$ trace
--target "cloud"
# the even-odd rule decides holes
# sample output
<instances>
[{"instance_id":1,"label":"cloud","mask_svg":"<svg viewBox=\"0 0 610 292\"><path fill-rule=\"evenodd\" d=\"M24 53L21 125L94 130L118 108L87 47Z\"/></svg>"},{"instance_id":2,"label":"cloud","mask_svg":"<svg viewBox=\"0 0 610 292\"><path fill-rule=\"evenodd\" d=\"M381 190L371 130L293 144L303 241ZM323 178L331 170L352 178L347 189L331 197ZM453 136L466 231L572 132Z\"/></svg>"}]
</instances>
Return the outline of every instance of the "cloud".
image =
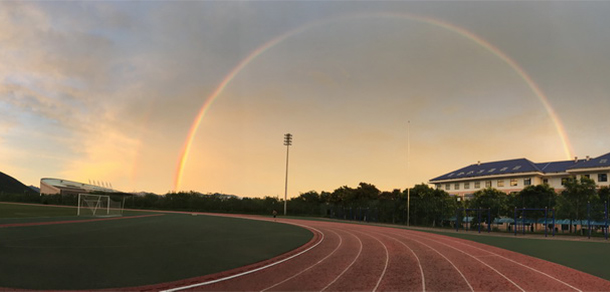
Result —
<instances>
[{"instance_id":1,"label":"cloud","mask_svg":"<svg viewBox=\"0 0 610 292\"><path fill-rule=\"evenodd\" d=\"M0 110L12 117L9 125L13 132L2 132L0 139L13 148L6 151L15 154L27 149L41 159L33 163L59 169L71 168L75 165L58 163L56 158L69 156L76 161L85 161L91 157L96 164L95 147L90 150L83 150L104 139L110 140L118 137L106 137L101 126L112 121L113 117L111 106L114 96L105 94L113 89L111 66L113 62L114 47L112 40L83 29L92 26L83 24L84 19L68 18L70 23L56 24L57 19L62 19L61 14L51 15L40 3L28 2L1 2L0 7L0 61L3 65L0 69L0 94L3 104ZM14 155L15 163L27 164L28 158L20 155ZM35 136L39 140L31 144Z\"/></svg>"},{"instance_id":2,"label":"cloud","mask_svg":"<svg viewBox=\"0 0 610 292\"><path fill-rule=\"evenodd\" d=\"M545 34L549 19L537 27L539 11L530 11L517 24L510 16L497 17L501 6L519 6L511 12L548 4L448 4L410 3L355 4L308 2L203 2L0 2L0 131L2 157L11 157L11 165L32 165L40 177L50 173L116 182L115 186L166 191L171 185L178 157L186 135L199 109L224 78L240 62L260 46L297 27L324 19L337 19L296 34L261 54L238 74L210 108L197 134L183 183L190 188L214 187L208 191L231 191L240 194L263 194L283 172L281 137L286 131L295 134L295 154L299 152L302 181L294 183L304 190L315 189L317 184L334 187L357 180L380 180L391 189L404 181L406 121L411 119L413 162L419 169L410 175L427 180L446 165L524 156L535 160L539 157L553 159L558 135L539 101L516 72L495 55L460 34L432 25L406 19L336 17L354 12L385 11L418 13L462 26L482 36L520 63L544 90L562 118L577 129L607 130L603 115L605 85L596 81L604 78L603 61L591 69L578 68L575 72L594 72L573 79L569 73L580 44L593 44L596 57L606 46L593 20L585 23L597 33L595 42L587 42L588 34L578 34L579 43L547 53L553 45L552 39L535 37ZM572 98L583 95L590 105L597 98L599 107L575 106ZM594 63L585 52L577 60ZM521 40L522 25L531 28ZM589 134L579 132L578 136L586 141ZM561 41L571 42L572 36L562 36ZM27 159L28 151L39 159ZM572 16L569 25L579 25ZM583 29L574 27L568 31L579 32Z\"/></svg>"},{"instance_id":3,"label":"cloud","mask_svg":"<svg viewBox=\"0 0 610 292\"><path fill-rule=\"evenodd\" d=\"M114 181L117 187L127 187L132 184L133 174L133 168L136 164L141 145L140 141L115 130L102 127L99 131L98 135L92 135L82 144L82 157L68 162L61 174L65 177L86 181L86 179L101 179L107 181Z\"/></svg>"}]
</instances>

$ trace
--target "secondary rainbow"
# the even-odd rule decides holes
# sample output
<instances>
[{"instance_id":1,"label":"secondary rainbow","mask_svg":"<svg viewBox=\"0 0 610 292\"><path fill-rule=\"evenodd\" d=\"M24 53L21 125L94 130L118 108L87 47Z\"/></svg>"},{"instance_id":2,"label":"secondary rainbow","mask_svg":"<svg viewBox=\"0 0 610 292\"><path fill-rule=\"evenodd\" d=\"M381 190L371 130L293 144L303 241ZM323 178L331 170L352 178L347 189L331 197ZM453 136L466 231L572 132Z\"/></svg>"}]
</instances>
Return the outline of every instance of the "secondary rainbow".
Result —
<instances>
[{"instance_id":1,"label":"secondary rainbow","mask_svg":"<svg viewBox=\"0 0 610 292\"><path fill-rule=\"evenodd\" d=\"M234 78L238 74L255 59L262 54L287 39L315 27L324 25L334 22L357 19L372 18L400 18L428 24L445 29L458 34L474 42L487 50L499 58L512 68L524 81L541 102L554 125L562 143L563 150L568 160L573 156L573 151L566 132L562 123L546 96L539 87L525 71L518 64L499 49L485 40L471 32L463 28L436 19L409 14L389 13L376 13L374 14L359 14L316 21L301 26L277 37L269 41L258 48L251 53L229 72L218 86L204 102L193 122L188 133L180 154L174 180L174 190L179 191L182 182L182 178L185 166L188 160L193 140L206 113L214 102Z\"/></svg>"}]
</instances>

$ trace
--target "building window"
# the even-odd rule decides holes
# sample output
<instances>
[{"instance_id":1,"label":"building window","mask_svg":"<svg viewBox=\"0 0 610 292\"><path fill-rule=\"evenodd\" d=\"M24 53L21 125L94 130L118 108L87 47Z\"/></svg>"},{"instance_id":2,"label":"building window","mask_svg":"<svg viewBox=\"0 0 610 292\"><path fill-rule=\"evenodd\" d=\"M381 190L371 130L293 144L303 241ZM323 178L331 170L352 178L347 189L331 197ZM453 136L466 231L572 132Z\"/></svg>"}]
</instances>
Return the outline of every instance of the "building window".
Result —
<instances>
[{"instance_id":1,"label":"building window","mask_svg":"<svg viewBox=\"0 0 610 292\"><path fill-rule=\"evenodd\" d=\"M588 174L582 175L583 179L584 178L590 179L590 175Z\"/></svg>"},{"instance_id":2,"label":"building window","mask_svg":"<svg viewBox=\"0 0 610 292\"><path fill-rule=\"evenodd\" d=\"M518 180L516 179L511 179L510 182L510 186L514 187L518 185Z\"/></svg>"},{"instance_id":3,"label":"building window","mask_svg":"<svg viewBox=\"0 0 610 292\"><path fill-rule=\"evenodd\" d=\"M480 187L480 181L476 181L474 184L474 188L477 189L481 188Z\"/></svg>"},{"instance_id":4,"label":"building window","mask_svg":"<svg viewBox=\"0 0 610 292\"><path fill-rule=\"evenodd\" d=\"M497 187L501 188L499 187L504 187L504 180L498 180L497 183Z\"/></svg>"},{"instance_id":5,"label":"building window","mask_svg":"<svg viewBox=\"0 0 610 292\"><path fill-rule=\"evenodd\" d=\"M459 190L460 188L460 184L459 183L455 183L454 186L455 190Z\"/></svg>"},{"instance_id":6,"label":"building window","mask_svg":"<svg viewBox=\"0 0 610 292\"><path fill-rule=\"evenodd\" d=\"M470 183L469 182L465 182L464 185L464 189L470 189Z\"/></svg>"},{"instance_id":7,"label":"building window","mask_svg":"<svg viewBox=\"0 0 610 292\"><path fill-rule=\"evenodd\" d=\"M600 173L602 174L598 174L598 182L607 182L608 180L608 178L607 173Z\"/></svg>"},{"instance_id":8,"label":"building window","mask_svg":"<svg viewBox=\"0 0 610 292\"><path fill-rule=\"evenodd\" d=\"M569 180L571 178L562 178L561 181L561 185L565 185Z\"/></svg>"},{"instance_id":9,"label":"building window","mask_svg":"<svg viewBox=\"0 0 610 292\"><path fill-rule=\"evenodd\" d=\"M524 186L528 186L531 185L531 178L525 178L524 181Z\"/></svg>"},{"instance_id":10,"label":"building window","mask_svg":"<svg viewBox=\"0 0 610 292\"><path fill-rule=\"evenodd\" d=\"M546 179L543 179L543 184L547 184L548 186L549 182L548 179L544 178Z\"/></svg>"},{"instance_id":11,"label":"building window","mask_svg":"<svg viewBox=\"0 0 610 292\"><path fill-rule=\"evenodd\" d=\"M486 181L485 184L486 189L487 188L491 188L492 184L492 182L490 181Z\"/></svg>"},{"instance_id":12,"label":"building window","mask_svg":"<svg viewBox=\"0 0 610 292\"><path fill-rule=\"evenodd\" d=\"M440 184L436 184L436 189L441 189L442 185Z\"/></svg>"},{"instance_id":13,"label":"building window","mask_svg":"<svg viewBox=\"0 0 610 292\"><path fill-rule=\"evenodd\" d=\"M450 190L451 188L450 189L450 185L448 182L446 185L445 183L445 188L446 190Z\"/></svg>"}]
</instances>

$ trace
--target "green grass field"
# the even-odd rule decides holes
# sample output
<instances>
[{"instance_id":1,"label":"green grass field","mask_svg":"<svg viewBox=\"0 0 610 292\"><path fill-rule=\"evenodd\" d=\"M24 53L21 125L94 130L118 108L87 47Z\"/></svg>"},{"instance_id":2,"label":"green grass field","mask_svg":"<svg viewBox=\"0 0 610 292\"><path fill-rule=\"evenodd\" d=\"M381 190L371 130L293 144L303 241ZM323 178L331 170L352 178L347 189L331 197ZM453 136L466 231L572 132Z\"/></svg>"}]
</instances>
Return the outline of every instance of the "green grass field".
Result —
<instances>
[{"instance_id":1,"label":"green grass field","mask_svg":"<svg viewBox=\"0 0 610 292\"><path fill-rule=\"evenodd\" d=\"M160 216L65 224L0 228L0 282L0 287L10 288L68 290L130 287L171 281L210 274L266 260L294 249L308 242L313 236L310 231L291 225L269 222L209 216L195 216L179 214L165 214ZM7 208L18 214L37 214L36 208L44 218L37 219L48 221L48 216L56 215L55 220L75 220L75 210L71 209L72 217L66 217L70 210L59 211L51 207L33 206L31 210L24 206L0 204L5 212ZM3 218L0 224L11 223L15 220Z\"/></svg>"},{"instance_id":2,"label":"green grass field","mask_svg":"<svg viewBox=\"0 0 610 292\"><path fill-rule=\"evenodd\" d=\"M82 220L91 219L91 217L84 216L80 217L76 217L77 211L76 207L40 205L30 204L12 203L0 202L0 224L15 223L43 222L47 221L68 220ZM124 211L123 216L132 216L145 214L145 212L135 211Z\"/></svg>"},{"instance_id":3,"label":"green grass field","mask_svg":"<svg viewBox=\"0 0 610 292\"><path fill-rule=\"evenodd\" d=\"M32 218L51 217L72 216L76 216L76 208L64 207L51 207L43 205L38 206L34 205L19 204L5 203L0 202L0 220L4 218Z\"/></svg>"}]
</instances>

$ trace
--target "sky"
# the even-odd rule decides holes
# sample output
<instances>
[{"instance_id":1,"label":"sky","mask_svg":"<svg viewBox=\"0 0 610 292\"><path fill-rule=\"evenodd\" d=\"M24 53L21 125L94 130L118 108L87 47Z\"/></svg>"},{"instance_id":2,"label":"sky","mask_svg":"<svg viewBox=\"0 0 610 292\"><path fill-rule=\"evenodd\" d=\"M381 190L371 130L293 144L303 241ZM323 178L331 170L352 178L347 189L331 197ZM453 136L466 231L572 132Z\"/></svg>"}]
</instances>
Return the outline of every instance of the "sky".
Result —
<instances>
[{"instance_id":1,"label":"sky","mask_svg":"<svg viewBox=\"0 0 610 292\"><path fill-rule=\"evenodd\" d=\"M474 163L523 158L538 162L556 161L588 156L595 157L610 152L610 79L610 32L610 1L450 1L57 1L0 1L0 171L35 187L43 177L110 184L116 189L127 192L144 191L162 194L172 191L218 192L246 197L284 196L287 150L282 141L286 132L294 135L288 162L288 198L310 191L332 191L342 186L356 187L360 182L372 183L381 190L403 189Z\"/></svg>"}]
</instances>

